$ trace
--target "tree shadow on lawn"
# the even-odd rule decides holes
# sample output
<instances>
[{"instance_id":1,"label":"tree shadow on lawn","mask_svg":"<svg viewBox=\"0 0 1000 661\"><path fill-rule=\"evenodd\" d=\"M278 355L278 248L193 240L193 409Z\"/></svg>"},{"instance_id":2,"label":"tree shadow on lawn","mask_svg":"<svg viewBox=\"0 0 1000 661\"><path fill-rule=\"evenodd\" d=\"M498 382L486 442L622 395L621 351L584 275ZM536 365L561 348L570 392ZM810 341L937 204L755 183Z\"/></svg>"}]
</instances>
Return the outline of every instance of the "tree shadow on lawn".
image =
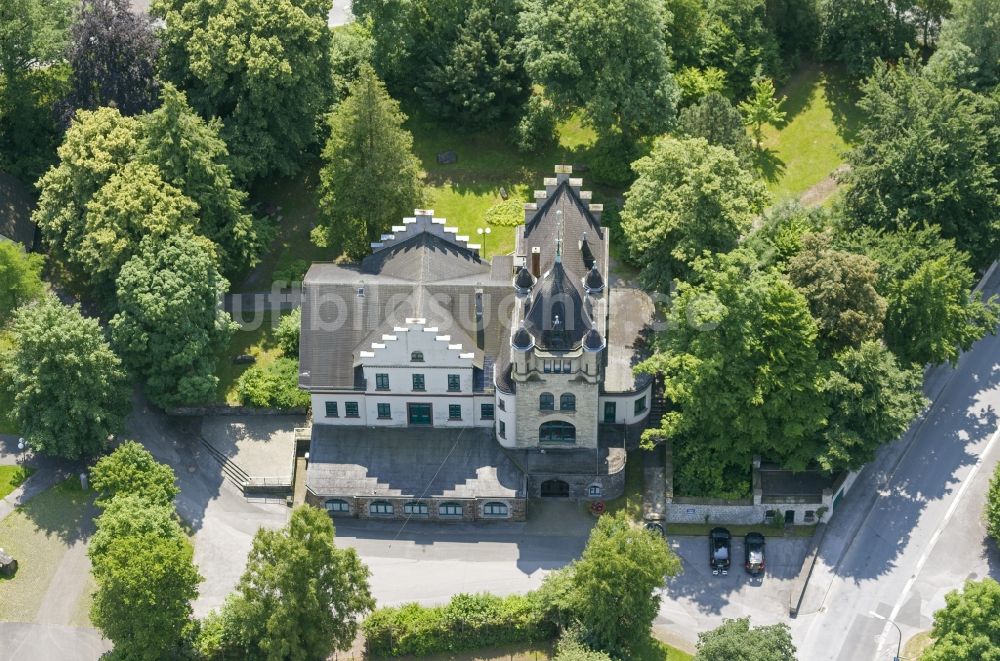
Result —
<instances>
[{"instance_id":1,"label":"tree shadow on lawn","mask_svg":"<svg viewBox=\"0 0 1000 661\"><path fill-rule=\"evenodd\" d=\"M857 105L863 95L858 88L858 83L852 80L844 73L842 69L833 65L826 65L823 70L822 76L825 82L827 100L833 116L833 120L839 135L848 145L853 145L857 139L859 130L866 120L864 112Z\"/></svg>"},{"instance_id":2,"label":"tree shadow on lawn","mask_svg":"<svg viewBox=\"0 0 1000 661\"><path fill-rule=\"evenodd\" d=\"M823 75L819 66L813 63L803 65L797 70L792 75L777 93L779 99L783 96L787 97L780 109L786 113L783 120L774 125L776 129L782 130L811 105L817 88Z\"/></svg>"},{"instance_id":3,"label":"tree shadow on lawn","mask_svg":"<svg viewBox=\"0 0 1000 661\"><path fill-rule=\"evenodd\" d=\"M17 509L35 525L37 529L47 536L55 535L65 544L70 545L79 540L87 538L92 527L90 522L99 513L93 504L94 491L83 492L78 475L74 474L33 498Z\"/></svg>"},{"instance_id":4,"label":"tree shadow on lawn","mask_svg":"<svg viewBox=\"0 0 1000 661\"><path fill-rule=\"evenodd\" d=\"M785 162L780 158L775 150L770 148L763 147L754 150L754 164L755 168L768 183L773 183L777 181L784 175L786 168Z\"/></svg>"}]
</instances>

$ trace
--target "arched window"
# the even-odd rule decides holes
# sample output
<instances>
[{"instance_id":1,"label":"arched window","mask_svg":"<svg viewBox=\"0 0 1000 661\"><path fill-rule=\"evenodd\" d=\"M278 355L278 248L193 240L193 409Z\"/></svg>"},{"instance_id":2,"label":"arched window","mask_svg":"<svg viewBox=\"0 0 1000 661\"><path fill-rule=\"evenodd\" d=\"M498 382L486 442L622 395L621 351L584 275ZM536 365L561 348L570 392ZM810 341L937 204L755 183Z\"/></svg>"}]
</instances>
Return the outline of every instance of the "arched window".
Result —
<instances>
[{"instance_id":1,"label":"arched window","mask_svg":"<svg viewBox=\"0 0 1000 661\"><path fill-rule=\"evenodd\" d=\"M484 516L507 516L509 512L509 508L505 503L499 502L489 502L484 505L483 510Z\"/></svg>"},{"instance_id":2,"label":"arched window","mask_svg":"<svg viewBox=\"0 0 1000 661\"><path fill-rule=\"evenodd\" d=\"M349 511L349 505L345 500L339 499L330 499L325 502L325 509L331 513L345 513Z\"/></svg>"},{"instance_id":3,"label":"arched window","mask_svg":"<svg viewBox=\"0 0 1000 661\"><path fill-rule=\"evenodd\" d=\"M411 362L424 362L424 357L423 352L419 351L411 352Z\"/></svg>"},{"instance_id":4,"label":"arched window","mask_svg":"<svg viewBox=\"0 0 1000 661\"><path fill-rule=\"evenodd\" d=\"M447 502L439 505L439 515L444 516L461 516L463 513L463 509L461 504L452 502Z\"/></svg>"},{"instance_id":5,"label":"arched window","mask_svg":"<svg viewBox=\"0 0 1000 661\"><path fill-rule=\"evenodd\" d=\"M576 399L574 394L570 393L565 393L560 396L560 410L573 411L575 410Z\"/></svg>"},{"instance_id":6,"label":"arched window","mask_svg":"<svg viewBox=\"0 0 1000 661\"><path fill-rule=\"evenodd\" d=\"M369 504L369 513L373 515L392 515L394 511L393 505L391 503L384 501L375 501Z\"/></svg>"},{"instance_id":7,"label":"arched window","mask_svg":"<svg viewBox=\"0 0 1000 661\"><path fill-rule=\"evenodd\" d=\"M554 396L550 393L542 393L539 398L539 406L540 410L547 411L554 410Z\"/></svg>"},{"instance_id":8,"label":"arched window","mask_svg":"<svg viewBox=\"0 0 1000 661\"><path fill-rule=\"evenodd\" d=\"M563 421L551 421L541 424L539 431L539 440L542 442L562 442L573 443L576 439L576 433L575 426L570 423Z\"/></svg>"},{"instance_id":9,"label":"arched window","mask_svg":"<svg viewBox=\"0 0 1000 661\"><path fill-rule=\"evenodd\" d=\"M404 504L404 513L408 515L423 516L428 515L428 506L426 503L418 502L412 502Z\"/></svg>"}]
</instances>

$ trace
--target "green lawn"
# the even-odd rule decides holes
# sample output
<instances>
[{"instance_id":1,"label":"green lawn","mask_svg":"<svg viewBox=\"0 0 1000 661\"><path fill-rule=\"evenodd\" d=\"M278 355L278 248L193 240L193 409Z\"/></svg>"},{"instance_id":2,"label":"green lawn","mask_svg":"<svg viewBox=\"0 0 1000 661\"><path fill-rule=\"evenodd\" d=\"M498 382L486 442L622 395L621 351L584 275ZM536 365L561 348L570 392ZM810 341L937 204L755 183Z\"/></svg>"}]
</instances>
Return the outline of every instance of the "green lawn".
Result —
<instances>
[{"instance_id":1,"label":"green lawn","mask_svg":"<svg viewBox=\"0 0 1000 661\"><path fill-rule=\"evenodd\" d=\"M612 514L620 510L625 510L630 518L637 522L642 520L643 512L642 508L644 491L643 450L634 450L628 454L625 470L625 483L623 495L607 502L607 512Z\"/></svg>"},{"instance_id":2,"label":"green lawn","mask_svg":"<svg viewBox=\"0 0 1000 661\"><path fill-rule=\"evenodd\" d=\"M13 466L4 465L0 467L0 499L4 498L22 484L35 470L29 467Z\"/></svg>"},{"instance_id":3,"label":"green lawn","mask_svg":"<svg viewBox=\"0 0 1000 661\"><path fill-rule=\"evenodd\" d=\"M278 315L269 312L263 315L262 323L255 323L249 320L252 316L247 312L248 321L243 329L237 331L223 351L217 354L216 375L219 379L216 396L218 403L240 404L235 387L239 377L250 365L233 363L233 358L240 355L247 354L255 356L257 365L265 366L271 363L282 355L275 337Z\"/></svg>"},{"instance_id":4,"label":"green lawn","mask_svg":"<svg viewBox=\"0 0 1000 661\"><path fill-rule=\"evenodd\" d=\"M850 147L861 120L861 112L856 108L857 93L838 75L816 65L808 65L796 72L779 93L788 97L783 107L787 114L784 122L777 127L764 127L763 152L758 155L758 165L766 180L775 202L798 196L825 179L843 162L843 155Z\"/></svg>"},{"instance_id":5,"label":"green lawn","mask_svg":"<svg viewBox=\"0 0 1000 661\"><path fill-rule=\"evenodd\" d=\"M93 493L83 493L78 478L74 476L35 497L0 522L0 546L19 561L19 569L12 579L0 579L0 621L13 621L30 622L34 620L56 569L68 548L77 538L84 519L92 514L90 509Z\"/></svg>"}]
</instances>

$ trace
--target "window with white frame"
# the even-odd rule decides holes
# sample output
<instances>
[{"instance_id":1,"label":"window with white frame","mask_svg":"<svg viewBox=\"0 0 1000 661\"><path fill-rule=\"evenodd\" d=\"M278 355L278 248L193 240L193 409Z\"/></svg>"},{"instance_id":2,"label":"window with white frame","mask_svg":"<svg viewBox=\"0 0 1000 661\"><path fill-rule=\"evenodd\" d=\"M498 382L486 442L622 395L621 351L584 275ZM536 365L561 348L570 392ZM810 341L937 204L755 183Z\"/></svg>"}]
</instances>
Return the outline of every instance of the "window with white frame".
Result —
<instances>
[{"instance_id":1,"label":"window with white frame","mask_svg":"<svg viewBox=\"0 0 1000 661\"><path fill-rule=\"evenodd\" d=\"M590 485L588 490L589 496L594 497L598 497L602 495L602 487L599 485Z\"/></svg>"},{"instance_id":2,"label":"window with white frame","mask_svg":"<svg viewBox=\"0 0 1000 661\"><path fill-rule=\"evenodd\" d=\"M369 513L373 515L391 515L394 511L393 505L391 503L384 501L376 501L369 504Z\"/></svg>"},{"instance_id":3,"label":"window with white frame","mask_svg":"<svg viewBox=\"0 0 1000 661\"><path fill-rule=\"evenodd\" d=\"M483 510L485 516L507 516L509 512L509 508L505 503L499 502L489 502L484 505Z\"/></svg>"}]
</instances>

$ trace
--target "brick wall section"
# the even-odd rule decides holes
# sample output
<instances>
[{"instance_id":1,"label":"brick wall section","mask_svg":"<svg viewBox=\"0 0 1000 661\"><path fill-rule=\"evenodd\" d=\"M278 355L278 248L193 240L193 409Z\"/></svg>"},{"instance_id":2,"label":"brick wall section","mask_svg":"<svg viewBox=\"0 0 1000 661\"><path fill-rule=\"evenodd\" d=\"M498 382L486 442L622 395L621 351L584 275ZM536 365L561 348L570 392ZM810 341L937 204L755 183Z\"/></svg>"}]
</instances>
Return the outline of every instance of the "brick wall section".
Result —
<instances>
[{"instance_id":1,"label":"brick wall section","mask_svg":"<svg viewBox=\"0 0 1000 661\"><path fill-rule=\"evenodd\" d=\"M347 502L350 508L348 512L331 512L334 518L354 518L378 520L397 520L449 522L492 521L524 521L526 513L526 500L521 498L490 498L461 500L457 499L433 498L420 499L389 497L350 497L330 496ZM483 505L496 502L505 503L508 507L508 516L486 516L483 512ZM426 503L428 507L428 515L409 515L405 513L404 505L414 502ZM389 502L393 507L393 514L371 514L369 507L372 502ZM462 506L462 515L440 515L438 506L444 503L456 503ZM311 492L307 492L306 503L325 509L324 504L328 498L319 496Z\"/></svg>"}]
</instances>

